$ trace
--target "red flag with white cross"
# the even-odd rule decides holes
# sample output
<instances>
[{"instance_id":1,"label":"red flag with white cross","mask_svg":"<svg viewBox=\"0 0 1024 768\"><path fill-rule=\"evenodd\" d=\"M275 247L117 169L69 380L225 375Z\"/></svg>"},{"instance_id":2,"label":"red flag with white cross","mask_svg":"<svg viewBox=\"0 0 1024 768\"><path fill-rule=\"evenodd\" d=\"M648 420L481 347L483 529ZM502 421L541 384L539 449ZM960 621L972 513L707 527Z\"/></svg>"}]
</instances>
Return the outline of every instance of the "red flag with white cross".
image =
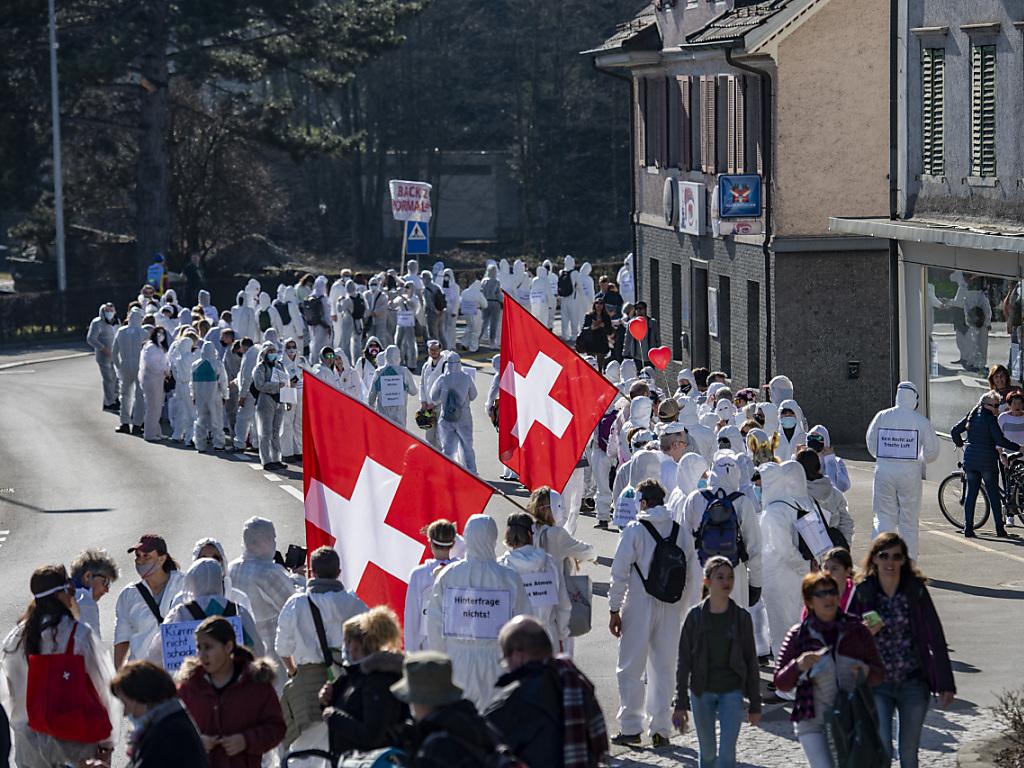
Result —
<instances>
[{"instance_id":1,"label":"red flag with white cross","mask_svg":"<svg viewBox=\"0 0 1024 768\"><path fill-rule=\"evenodd\" d=\"M499 395L499 460L517 473L522 484L530 490L546 485L561 493L576 466L598 422L617 393L615 387L506 293L502 324Z\"/></svg>"},{"instance_id":2,"label":"red flag with white cross","mask_svg":"<svg viewBox=\"0 0 1024 768\"><path fill-rule=\"evenodd\" d=\"M440 453L388 421L361 403L306 372L303 389L303 473L307 547L310 552L321 546L333 546L340 554L343 584L370 606L387 604L402 618L409 574L430 553L421 529L438 518L452 520L460 533L471 515L483 512L493 491L489 486Z\"/></svg>"}]
</instances>

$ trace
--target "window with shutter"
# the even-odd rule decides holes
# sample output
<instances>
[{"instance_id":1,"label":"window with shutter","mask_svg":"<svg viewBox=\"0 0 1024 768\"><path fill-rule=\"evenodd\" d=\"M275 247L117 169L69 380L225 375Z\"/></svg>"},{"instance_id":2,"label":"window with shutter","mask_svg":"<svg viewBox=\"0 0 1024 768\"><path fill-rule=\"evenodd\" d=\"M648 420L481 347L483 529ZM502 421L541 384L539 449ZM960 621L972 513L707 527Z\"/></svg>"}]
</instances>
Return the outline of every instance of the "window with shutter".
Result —
<instances>
[{"instance_id":1,"label":"window with shutter","mask_svg":"<svg viewBox=\"0 0 1024 768\"><path fill-rule=\"evenodd\" d=\"M727 173L737 173L736 166L736 78L730 75L725 81L727 96L726 159Z\"/></svg>"},{"instance_id":2,"label":"window with shutter","mask_svg":"<svg viewBox=\"0 0 1024 768\"><path fill-rule=\"evenodd\" d=\"M746 163L746 102L747 96L746 77L736 77L735 82L736 97L735 102L735 159L736 173L746 173Z\"/></svg>"},{"instance_id":3,"label":"window with shutter","mask_svg":"<svg viewBox=\"0 0 1024 768\"><path fill-rule=\"evenodd\" d=\"M668 77L665 82L667 118L667 134L668 138L666 162L668 167L677 168L681 166L680 139L682 128L680 93L676 77Z\"/></svg>"},{"instance_id":4,"label":"window with shutter","mask_svg":"<svg viewBox=\"0 0 1024 768\"><path fill-rule=\"evenodd\" d=\"M922 88L922 173L926 175L940 176L944 174L944 78L945 50L941 48L923 48L921 66Z\"/></svg>"},{"instance_id":5,"label":"window with shutter","mask_svg":"<svg viewBox=\"0 0 1024 768\"><path fill-rule=\"evenodd\" d=\"M977 177L996 177L996 47L992 45L973 45L971 51L971 175Z\"/></svg>"},{"instance_id":6,"label":"window with shutter","mask_svg":"<svg viewBox=\"0 0 1024 768\"><path fill-rule=\"evenodd\" d=\"M713 173L727 173L730 139L728 119L729 107L729 83L730 77L726 75L720 75L716 77L717 83L715 125L716 142L715 167Z\"/></svg>"},{"instance_id":7,"label":"window with shutter","mask_svg":"<svg viewBox=\"0 0 1024 768\"><path fill-rule=\"evenodd\" d=\"M646 129L647 112L646 101L646 81L643 77L636 80L636 90L637 98L636 111L637 133L636 137L637 153L637 163L642 166L647 164L647 152Z\"/></svg>"},{"instance_id":8,"label":"window with shutter","mask_svg":"<svg viewBox=\"0 0 1024 768\"><path fill-rule=\"evenodd\" d=\"M717 132L718 126L717 113L717 79L715 75L701 76L702 108L702 170L708 174L714 174L718 172L717 157Z\"/></svg>"},{"instance_id":9,"label":"window with shutter","mask_svg":"<svg viewBox=\"0 0 1024 768\"><path fill-rule=\"evenodd\" d=\"M678 78L680 105L681 103L680 120L680 168L687 170L692 169L692 116L691 93L691 77Z\"/></svg>"},{"instance_id":10,"label":"window with shutter","mask_svg":"<svg viewBox=\"0 0 1024 768\"><path fill-rule=\"evenodd\" d=\"M657 165L663 168L668 165L668 152L669 140L666 78L660 77L650 81L654 87L653 99L656 99L658 136L657 151Z\"/></svg>"}]
</instances>

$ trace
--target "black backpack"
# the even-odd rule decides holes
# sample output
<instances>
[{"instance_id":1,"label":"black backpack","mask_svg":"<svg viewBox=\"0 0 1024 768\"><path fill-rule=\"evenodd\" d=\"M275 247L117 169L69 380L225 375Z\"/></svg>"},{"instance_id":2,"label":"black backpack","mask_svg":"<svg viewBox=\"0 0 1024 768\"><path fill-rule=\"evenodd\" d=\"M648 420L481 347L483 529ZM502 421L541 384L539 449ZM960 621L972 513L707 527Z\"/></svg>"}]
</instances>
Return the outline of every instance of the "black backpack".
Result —
<instances>
[{"instance_id":1,"label":"black backpack","mask_svg":"<svg viewBox=\"0 0 1024 768\"><path fill-rule=\"evenodd\" d=\"M354 320L361 320L365 316L366 304L363 297L357 294L352 296L351 295L352 305L351 315Z\"/></svg>"},{"instance_id":2,"label":"black backpack","mask_svg":"<svg viewBox=\"0 0 1024 768\"><path fill-rule=\"evenodd\" d=\"M208 617L206 614L195 600L185 604L185 607L193 617L194 620L201 621ZM237 607L234 602L228 601L226 606L221 616L226 617L238 616Z\"/></svg>"},{"instance_id":3,"label":"black backpack","mask_svg":"<svg viewBox=\"0 0 1024 768\"><path fill-rule=\"evenodd\" d=\"M311 295L302 301L301 310L303 319L308 326L325 325L323 317L323 306L320 297Z\"/></svg>"},{"instance_id":4,"label":"black backpack","mask_svg":"<svg viewBox=\"0 0 1024 768\"><path fill-rule=\"evenodd\" d=\"M559 275L557 285L558 296L563 297L571 297L574 293L574 288L571 277L572 272L576 269L571 270L562 270Z\"/></svg>"},{"instance_id":5,"label":"black backpack","mask_svg":"<svg viewBox=\"0 0 1024 768\"><path fill-rule=\"evenodd\" d=\"M647 520L638 520L655 540L656 544L649 570L648 576L644 578L636 562L634 566L648 594L662 602L673 604L680 600L686 585L687 565L685 554L677 543L680 524L674 521L668 537L662 538L655 527Z\"/></svg>"},{"instance_id":6,"label":"black backpack","mask_svg":"<svg viewBox=\"0 0 1024 768\"><path fill-rule=\"evenodd\" d=\"M743 494L739 492L726 493L722 488L717 491L705 490L701 492L707 504L694 539L701 566L712 556L726 556L734 566L747 558L744 550L735 503Z\"/></svg>"},{"instance_id":7,"label":"black backpack","mask_svg":"<svg viewBox=\"0 0 1024 768\"><path fill-rule=\"evenodd\" d=\"M444 290L437 287L433 293L433 302L435 310L439 311L443 311L447 309L447 302Z\"/></svg>"},{"instance_id":8,"label":"black backpack","mask_svg":"<svg viewBox=\"0 0 1024 768\"><path fill-rule=\"evenodd\" d=\"M282 322L285 325L289 325L291 322L290 310L286 301L275 300L272 305L278 312Z\"/></svg>"}]
</instances>

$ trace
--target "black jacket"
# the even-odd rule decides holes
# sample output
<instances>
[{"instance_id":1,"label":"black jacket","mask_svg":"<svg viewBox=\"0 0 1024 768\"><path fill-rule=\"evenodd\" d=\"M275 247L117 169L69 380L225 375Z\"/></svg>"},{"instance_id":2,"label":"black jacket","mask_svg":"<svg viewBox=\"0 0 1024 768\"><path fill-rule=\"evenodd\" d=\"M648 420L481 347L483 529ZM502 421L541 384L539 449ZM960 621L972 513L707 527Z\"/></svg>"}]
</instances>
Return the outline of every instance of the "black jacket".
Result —
<instances>
[{"instance_id":1,"label":"black jacket","mask_svg":"<svg viewBox=\"0 0 1024 768\"><path fill-rule=\"evenodd\" d=\"M409 716L408 706L396 699L390 690L391 686L402 678L402 655L393 653L375 653L358 663L346 666L342 675L334 684L330 710L327 717L330 750L335 756L351 750L367 751L387 746L390 742L389 731L402 724Z\"/></svg>"},{"instance_id":2,"label":"black jacket","mask_svg":"<svg viewBox=\"0 0 1024 768\"><path fill-rule=\"evenodd\" d=\"M186 710L183 708L151 724L146 730L134 750L128 768L179 768L184 765L193 768L208 768L209 764L206 751L203 747L197 728Z\"/></svg>"},{"instance_id":3,"label":"black jacket","mask_svg":"<svg viewBox=\"0 0 1024 768\"><path fill-rule=\"evenodd\" d=\"M496 684L501 688L485 713L486 718L501 732L505 744L522 760L532 767L555 766L562 764L564 730L562 696L556 671L540 662L532 662L500 677Z\"/></svg>"},{"instance_id":4,"label":"black jacket","mask_svg":"<svg viewBox=\"0 0 1024 768\"><path fill-rule=\"evenodd\" d=\"M501 747L501 737L489 722L478 714L473 703L463 699L451 704L441 706L425 718L406 730L404 749L413 757L409 765L413 768L477 768L487 756L496 753Z\"/></svg>"}]
</instances>

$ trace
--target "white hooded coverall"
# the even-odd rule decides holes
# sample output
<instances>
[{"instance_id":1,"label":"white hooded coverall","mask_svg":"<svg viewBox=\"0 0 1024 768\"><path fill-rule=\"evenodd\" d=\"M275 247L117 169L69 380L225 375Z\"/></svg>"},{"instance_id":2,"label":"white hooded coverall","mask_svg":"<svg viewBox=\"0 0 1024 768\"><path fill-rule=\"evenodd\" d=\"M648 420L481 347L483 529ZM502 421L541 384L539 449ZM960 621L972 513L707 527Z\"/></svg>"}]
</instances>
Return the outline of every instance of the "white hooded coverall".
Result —
<instances>
[{"instance_id":1,"label":"white hooded coverall","mask_svg":"<svg viewBox=\"0 0 1024 768\"><path fill-rule=\"evenodd\" d=\"M408 397L417 395L418 391L412 373L401 362L401 355L397 346L390 345L383 350L384 363L375 370L368 391L368 405L403 430L406 426Z\"/></svg>"},{"instance_id":2,"label":"white hooded coverall","mask_svg":"<svg viewBox=\"0 0 1024 768\"><path fill-rule=\"evenodd\" d=\"M111 348L113 364L120 382L120 424L125 425L130 423L136 426L143 425L144 409L144 396L142 390L138 385L138 377L141 351L148 338L149 331L142 326L143 312L136 307L129 312L127 323L116 330Z\"/></svg>"},{"instance_id":3,"label":"white hooded coverall","mask_svg":"<svg viewBox=\"0 0 1024 768\"><path fill-rule=\"evenodd\" d=\"M429 398L431 402L436 404L438 421L438 434L443 452L450 460L457 461L457 455L461 453L463 464L468 471L476 475L477 471L473 441L472 413L470 403L477 398L477 391L472 377L464 371L458 354L450 353L444 364L445 370L434 383L431 389ZM454 408L454 413L449 413L447 406L450 399Z\"/></svg>"},{"instance_id":4,"label":"white hooded coverall","mask_svg":"<svg viewBox=\"0 0 1024 768\"><path fill-rule=\"evenodd\" d=\"M568 273L571 281L573 291L570 296L560 296L562 333L562 338L571 343L578 337L581 329L584 313L580 283L580 274L575 268L575 262L572 256L568 255L564 258L564 272Z\"/></svg>"},{"instance_id":5,"label":"white hooded coverall","mask_svg":"<svg viewBox=\"0 0 1024 768\"><path fill-rule=\"evenodd\" d=\"M257 434L259 441L259 453L261 464L279 463L281 459L280 436L284 413L284 406L279 399L279 394L282 387L287 385L288 377L279 361L270 362L268 354L278 355L276 345L268 340L261 348L256 367L253 374L253 386L259 393L256 408Z\"/></svg>"},{"instance_id":6,"label":"white hooded coverall","mask_svg":"<svg viewBox=\"0 0 1024 768\"><path fill-rule=\"evenodd\" d=\"M918 556L918 536L924 464L931 463L939 456L939 442L930 421L916 410L918 406L918 391L911 381L900 382L897 388L894 407L878 412L868 427L866 435L867 448L876 461L873 485L872 506L874 516L873 537L883 532L897 531L907 544L910 557L916 560Z\"/></svg>"},{"instance_id":7,"label":"white hooded coverall","mask_svg":"<svg viewBox=\"0 0 1024 768\"><path fill-rule=\"evenodd\" d=\"M311 338L310 343L310 362L315 365L319 360L320 351L324 346L331 345L333 334L333 328L330 322L331 311L327 299L327 276L320 275L315 280L311 296L319 299L321 304L321 323L309 326Z\"/></svg>"},{"instance_id":8,"label":"white hooded coverall","mask_svg":"<svg viewBox=\"0 0 1024 768\"><path fill-rule=\"evenodd\" d=\"M89 327L86 340L94 352L96 361L100 371L103 389L103 406L107 407L115 403L118 399L118 379L113 364L112 346L117 327L114 321L107 321L103 314L107 304L102 304L99 309L97 317L92 320Z\"/></svg>"},{"instance_id":9,"label":"white hooded coverall","mask_svg":"<svg viewBox=\"0 0 1024 768\"><path fill-rule=\"evenodd\" d=\"M536 618L546 629L556 652L561 652L569 638L569 621L571 613L571 604L561 565L543 549L534 545L527 545L506 551L497 561L519 574L526 588L529 605L528 613Z\"/></svg>"},{"instance_id":10,"label":"white hooded coverall","mask_svg":"<svg viewBox=\"0 0 1024 768\"><path fill-rule=\"evenodd\" d=\"M208 446L211 433L214 449L223 448L224 435L222 426L223 422L223 402L228 396L228 386L223 364L218 356L216 346L210 342L203 342L200 357L191 364L191 395L194 402L196 416L193 439L197 450L204 451Z\"/></svg>"},{"instance_id":11,"label":"white hooded coverall","mask_svg":"<svg viewBox=\"0 0 1024 768\"><path fill-rule=\"evenodd\" d=\"M164 384L169 368L166 346L166 331L161 328L156 331L157 335L162 333L164 337L163 345L153 341L146 342L140 355L139 383L145 396L144 437L147 441L158 441L162 439L162 432L160 421L165 397Z\"/></svg>"},{"instance_id":12,"label":"white hooded coverall","mask_svg":"<svg viewBox=\"0 0 1024 768\"><path fill-rule=\"evenodd\" d=\"M460 299L460 313L464 318L466 325L464 344L468 352L475 352L479 349L483 320L483 314L486 309L488 302L483 293L480 280L476 280L471 283L469 287L462 291Z\"/></svg>"}]
</instances>

